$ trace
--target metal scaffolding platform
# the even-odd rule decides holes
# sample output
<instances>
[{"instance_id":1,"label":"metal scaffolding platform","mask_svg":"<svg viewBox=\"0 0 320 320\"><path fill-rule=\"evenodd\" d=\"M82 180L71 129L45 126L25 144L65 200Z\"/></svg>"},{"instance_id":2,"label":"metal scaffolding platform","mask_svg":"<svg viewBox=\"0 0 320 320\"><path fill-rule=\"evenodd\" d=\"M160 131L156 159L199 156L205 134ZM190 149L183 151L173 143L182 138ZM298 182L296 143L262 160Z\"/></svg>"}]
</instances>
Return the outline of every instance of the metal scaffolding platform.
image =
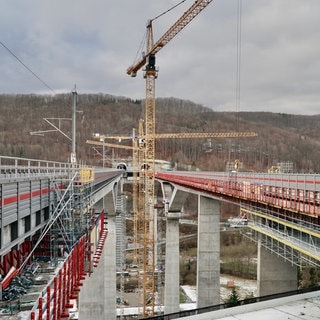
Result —
<instances>
[{"instance_id":1,"label":"metal scaffolding platform","mask_svg":"<svg viewBox=\"0 0 320 320\"><path fill-rule=\"evenodd\" d=\"M286 260L300 267L307 265L320 266L320 232L319 227L301 220L296 219L292 219L292 221L285 220L278 212L260 208L256 208L252 206L242 206L240 210L242 214L248 216L248 229L242 232L248 237L256 242L260 241L262 246L268 250L280 256Z\"/></svg>"}]
</instances>

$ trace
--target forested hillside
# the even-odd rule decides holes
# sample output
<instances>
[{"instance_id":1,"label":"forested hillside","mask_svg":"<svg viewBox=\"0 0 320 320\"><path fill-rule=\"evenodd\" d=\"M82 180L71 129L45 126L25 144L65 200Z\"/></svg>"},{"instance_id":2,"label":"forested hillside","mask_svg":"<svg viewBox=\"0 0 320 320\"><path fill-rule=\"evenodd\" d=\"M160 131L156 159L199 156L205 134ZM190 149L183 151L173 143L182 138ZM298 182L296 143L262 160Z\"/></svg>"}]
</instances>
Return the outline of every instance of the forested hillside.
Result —
<instances>
[{"instance_id":1,"label":"forested hillside","mask_svg":"<svg viewBox=\"0 0 320 320\"><path fill-rule=\"evenodd\" d=\"M319 152L320 116L306 116L264 112L216 112L192 102L173 98L160 98L156 104L156 133L255 131L259 136L255 138L215 139L163 139L156 142L156 158L175 162L180 166L191 165L202 170L225 170L227 161L238 159L243 163L243 170L265 171L279 162L293 162L295 172L320 172ZM72 94L51 95L0 95L1 116L0 121L0 154L4 156L13 156L61 161L68 161L71 150L71 142L59 132L48 132L43 135L31 135L30 132L54 130L44 118L48 119L71 138ZM98 153L103 151L85 143L87 139L91 139L94 132L109 135L131 135L133 128L138 129L139 119L144 119L144 101L104 94L79 94L77 104L77 159L89 164L101 165L102 157ZM131 151L107 149L108 157L126 158L131 155ZM130 145L130 140L120 142Z\"/></svg>"}]
</instances>

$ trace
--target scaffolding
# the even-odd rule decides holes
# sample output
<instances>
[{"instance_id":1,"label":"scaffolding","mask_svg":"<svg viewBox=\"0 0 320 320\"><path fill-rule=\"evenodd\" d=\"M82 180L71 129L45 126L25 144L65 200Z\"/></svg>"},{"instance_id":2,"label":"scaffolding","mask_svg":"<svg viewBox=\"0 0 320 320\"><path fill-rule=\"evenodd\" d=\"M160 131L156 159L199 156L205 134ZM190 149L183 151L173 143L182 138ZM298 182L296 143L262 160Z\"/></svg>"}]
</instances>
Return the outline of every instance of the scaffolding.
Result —
<instances>
[{"instance_id":1,"label":"scaffolding","mask_svg":"<svg viewBox=\"0 0 320 320\"><path fill-rule=\"evenodd\" d=\"M64 259L71 251L74 245L89 229L95 216L92 207L91 198L93 187L93 169L87 168L80 168L76 167L69 170L68 175L57 178L53 176L50 180L50 188L53 192L50 198L49 215L48 221L39 235L33 238L33 247L32 254L38 258L50 260L53 265L57 265L59 261Z\"/></svg>"},{"instance_id":2,"label":"scaffolding","mask_svg":"<svg viewBox=\"0 0 320 320\"><path fill-rule=\"evenodd\" d=\"M124 294L125 288L124 290L125 272L126 268L124 255L126 244L125 245L126 233L125 207L125 197L123 191L116 197L116 218L115 222L116 234L116 267L118 271L117 273L120 277L119 282L119 302L122 307L125 300L124 298ZM122 319L124 314L124 309L121 307L120 310L120 319Z\"/></svg>"},{"instance_id":3,"label":"scaffolding","mask_svg":"<svg viewBox=\"0 0 320 320\"><path fill-rule=\"evenodd\" d=\"M242 205L240 209L242 215L246 215L248 218L248 229L242 232L245 236L256 242L260 242L263 247L272 252L282 257L282 258L299 267L303 267L307 265L318 267L320 266L320 234L319 226L293 217L290 222L282 216L279 212L247 205L246 206Z\"/></svg>"}]
</instances>

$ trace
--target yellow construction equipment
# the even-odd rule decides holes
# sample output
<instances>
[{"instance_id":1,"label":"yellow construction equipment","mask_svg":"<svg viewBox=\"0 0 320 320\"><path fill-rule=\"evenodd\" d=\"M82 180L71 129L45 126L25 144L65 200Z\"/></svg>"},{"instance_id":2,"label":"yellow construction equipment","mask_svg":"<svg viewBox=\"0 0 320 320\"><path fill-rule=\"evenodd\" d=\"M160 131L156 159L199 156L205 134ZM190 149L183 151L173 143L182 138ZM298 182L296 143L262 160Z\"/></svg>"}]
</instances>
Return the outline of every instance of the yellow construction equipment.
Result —
<instances>
[{"instance_id":1,"label":"yellow construction equipment","mask_svg":"<svg viewBox=\"0 0 320 320\"><path fill-rule=\"evenodd\" d=\"M99 141L89 140L87 140L86 143L89 144L93 145L104 146L112 148L117 148L133 150L135 149L135 146L120 145L111 143L107 143Z\"/></svg>"},{"instance_id":2,"label":"yellow construction equipment","mask_svg":"<svg viewBox=\"0 0 320 320\"><path fill-rule=\"evenodd\" d=\"M140 271L139 291L141 295L142 310L139 312L140 316L145 317L154 315L155 301L155 259L154 255L155 249L154 237L155 219L154 179L155 173L155 139L166 138L220 138L243 137L252 137L257 135L253 132L205 133L179 133L155 134L155 80L158 76L155 55L200 13L204 9L214 0L196 0L191 6L164 34L155 44L153 40L152 19L147 23L147 41L145 54L143 55L142 59L127 69L127 74L134 77L141 68L144 67L144 76L146 82L145 116L144 125L144 129L141 120L139 124L139 135L130 137L124 136L104 136L104 139L116 139L120 141L126 139L132 139L133 144L132 148L133 152L133 200L134 228L136 248L135 258L139 265ZM106 143L87 141L89 143L117 148L121 148L130 149L130 147ZM139 171L139 179L136 177ZM143 163L144 168L140 169Z\"/></svg>"},{"instance_id":3,"label":"yellow construction equipment","mask_svg":"<svg viewBox=\"0 0 320 320\"><path fill-rule=\"evenodd\" d=\"M155 300L156 291L155 288L155 259L154 255L155 249L154 231L155 227L155 209L154 188L155 166L155 139L166 138L220 138L243 137L253 137L257 135L253 132L205 133L177 133L155 134L155 80L158 76L155 55L197 16L203 10L214 0L196 0L191 6L163 35L155 44L153 40L152 19L147 23L147 39L146 50L141 60L128 68L126 73L134 77L141 68L144 67L144 77L146 81L145 115L144 124L144 129L141 120L139 124L139 133L137 138L134 133L132 137L124 136L104 136L104 139L113 139L122 140L131 138L133 143L133 172L134 176L133 195L134 230L135 234L137 248L135 256L139 264L140 272L139 291L141 295L142 310L138 313L143 317L154 316ZM92 144L109 146L109 147L130 149L131 147L93 141L86 141ZM141 164L145 165L141 170ZM139 179L136 177L139 171Z\"/></svg>"},{"instance_id":4,"label":"yellow construction equipment","mask_svg":"<svg viewBox=\"0 0 320 320\"><path fill-rule=\"evenodd\" d=\"M87 140L87 143L95 145L106 146L112 148L116 148L129 149L133 151L132 171L133 173L133 217L134 251L134 264L138 264L140 278L138 282L141 296L143 311L140 313L144 316L150 316L154 309L154 303L153 298L155 293L154 272L154 230L155 226L154 219L154 205L154 197L150 198L151 193L153 197L153 190L147 189L151 187L149 181L154 178L154 168L155 158L152 159L152 170L149 166L151 161L147 162L145 143L146 143L146 137L143 126L144 121L140 118L139 125L139 132L137 133L133 130L132 136L116 136L100 135L99 137L102 141ZM225 138L254 137L258 135L254 132L217 132L213 133L205 132L194 132L192 133L158 133L153 135L153 140L157 139L206 138ZM132 140L132 146L109 143L104 142L109 139L112 140ZM151 202L152 207L149 207Z\"/></svg>"},{"instance_id":5,"label":"yellow construction equipment","mask_svg":"<svg viewBox=\"0 0 320 320\"><path fill-rule=\"evenodd\" d=\"M142 267L141 273L142 278L140 290L142 294L142 312L139 313L144 317L154 315L155 299L155 281L154 232L155 223L154 218L154 184L155 162L155 80L158 74L156 63L155 55L200 13L205 8L213 1L211 0L196 0L191 6L164 34L155 44L153 40L152 19L147 23L147 37L146 50L141 60L126 70L128 75L135 76L140 69L145 66L144 71L144 77L146 81L145 116L144 129L144 145L142 151L145 166L145 170L141 170L139 178L139 184L141 191L138 195L144 198L139 200L143 208L139 208L140 212L141 222L138 232L142 234L143 238Z\"/></svg>"},{"instance_id":6,"label":"yellow construction equipment","mask_svg":"<svg viewBox=\"0 0 320 320\"><path fill-rule=\"evenodd\" d=\"M156 133L154 134L154 138L155 140L160 139L172 139L178 138L176 139L187 138L187 139L194 138L227 138L250 137L257 137L257 133L248 131L249 132L238 132L234 131L234 132L204 132L172 133ZM107 136L103 136L105 140L109 139L124 140L124 137L127 139L133 139L132 137L124 136ZM135 138L145 139L145 135L140 135ZM104 144L101 142L97 142L93 144L102 145ZM112 147L111 144L110 147Z\"/></svg>"}]
</instances>

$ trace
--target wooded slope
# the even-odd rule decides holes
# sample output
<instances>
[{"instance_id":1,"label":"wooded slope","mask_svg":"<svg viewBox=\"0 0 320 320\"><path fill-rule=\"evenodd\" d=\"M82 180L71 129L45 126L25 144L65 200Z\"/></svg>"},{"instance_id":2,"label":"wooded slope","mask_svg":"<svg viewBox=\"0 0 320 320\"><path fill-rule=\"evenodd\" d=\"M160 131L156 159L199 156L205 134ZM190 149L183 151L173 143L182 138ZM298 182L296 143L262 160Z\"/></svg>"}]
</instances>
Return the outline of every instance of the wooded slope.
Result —
<instances>
[{"instance_id":1,"label":"wooded slope","mask_svg":"<svg viewBox=\"0 0 320 320\"><path fill-rule=\"evenodd\" d=\"M173 98L158 98L156 105L156 133L254 131L258 134L258 138L212 139L211 143L205 139L159 139L156 144L156 158L175 162L179 166L192 165L203 170L225 170L227 161L238 159L243 163L243 170L265 171L279 162L293 162L295 172L320 172L319 150L320 116L307 116L265 112L216 112L192 102ZM0 95L0 155L60 161L68 161L71 150L71 142L60 133L56 132L46 133L42 136L30 135L30 132L54 130L43 118L67 118L67 120L50 120L71 138L72 93L52 96L48 95ZM79 94L77 105L77 159L89 164L101 165L102 156L97 154L103 150L86 144L86 140L91 139L94 132L109 135L131 135L133 127L137 129L139 120L144 118L144 101L104 94ZM132 152L118 149L113 151L113 156L119 159L129 157ZM112 158L112 150L107 148L108 157ZM130 140L125 143L130 145Z\"/></svg>"}]
</instances>

